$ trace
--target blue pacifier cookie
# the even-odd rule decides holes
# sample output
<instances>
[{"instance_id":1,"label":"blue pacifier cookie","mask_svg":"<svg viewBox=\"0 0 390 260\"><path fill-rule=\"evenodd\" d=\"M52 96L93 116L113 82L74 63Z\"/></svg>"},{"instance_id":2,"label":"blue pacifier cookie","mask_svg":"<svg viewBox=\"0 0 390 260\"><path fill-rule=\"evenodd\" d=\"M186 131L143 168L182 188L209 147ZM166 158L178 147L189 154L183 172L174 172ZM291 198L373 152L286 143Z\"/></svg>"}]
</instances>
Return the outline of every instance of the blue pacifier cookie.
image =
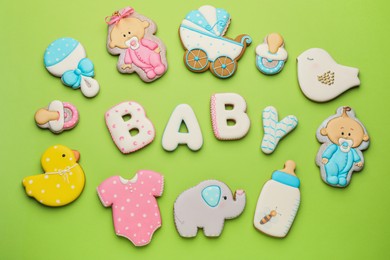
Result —
<instances>
[{"instance_id":1,"label":"blue pacifier cookie","mask_svg":"<svg viewBox=\"0 0 390 260\"><path fill-rule=\"evenodd\" d=\"M288 56L287 52L284 48L284 42L283 38L280 34L276 33L271 33L265 37L264 42L256 47L256 65L259 70L264 74L269 75L273 75L279 73L283 68Z\"/></svg>"},{"instance_id":2,"label":"blue pacifier cookie","mask_svg":"<svg viewBox=\"0 0 390 260\"><path fill-rule=\"evenodd\" d=\"M80 88L84 96L89 97L93 97L97 95L99 91L99 83L94 78L94 66L91 60L86 57L86 53L84 47L76 40L72 38L59 38L50 44L47 48L44 55L44 63L47 70L53 75L57 77L61 77L63 84L74 89Z\"/></svg>"}]
</instances>

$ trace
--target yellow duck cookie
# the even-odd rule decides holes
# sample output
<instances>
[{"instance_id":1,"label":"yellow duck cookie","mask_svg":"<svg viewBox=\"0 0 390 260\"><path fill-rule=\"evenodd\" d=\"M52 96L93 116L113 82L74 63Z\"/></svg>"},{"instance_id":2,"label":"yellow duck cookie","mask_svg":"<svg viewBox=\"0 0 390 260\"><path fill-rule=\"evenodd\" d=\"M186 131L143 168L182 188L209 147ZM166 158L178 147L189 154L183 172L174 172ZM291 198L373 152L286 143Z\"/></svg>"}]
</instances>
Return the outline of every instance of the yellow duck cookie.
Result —
<instances>
[{"instance_id":1,"label":"yellow duck cookie","mask_svg":"<svg viewBox=\"0 0 390 260\"><path fill-rule=\"evenodd\" d=\"M65 146L61 145L56 145L46 150L41 159L41 164L45 172L46 173L27 177L23 179L23 185L28 196L34 197L36 200L45 205L54 207L66 205L77 199L83 190L85 183L85 176L81 167L77 162L80 156L79 152L72 150Z\"/></svg>"}]
</instances>

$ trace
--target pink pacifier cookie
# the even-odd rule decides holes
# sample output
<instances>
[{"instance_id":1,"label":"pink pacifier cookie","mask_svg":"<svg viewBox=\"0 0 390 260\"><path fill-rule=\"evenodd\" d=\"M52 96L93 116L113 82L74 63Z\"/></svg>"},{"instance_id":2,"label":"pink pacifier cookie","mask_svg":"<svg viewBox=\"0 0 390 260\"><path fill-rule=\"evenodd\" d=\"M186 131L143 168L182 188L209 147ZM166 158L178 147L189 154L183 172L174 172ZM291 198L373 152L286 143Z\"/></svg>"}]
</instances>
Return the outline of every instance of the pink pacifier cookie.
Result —
<instances>
[{"instance_id":1,"label":"pink pacifier cookie","mask_svg":"<svg viewBox=\"0 0 390 260\"><path fill-rule=\"evenodd\" d=\"M120 151L125 154L136 151L144 147L153 141L155 136L155 130L153 124L146 116L145 111L141 105L133 101L126 101L115 106L106 112L105 117L106 124L113 140Z\"/></svg>"},{"instance_id":2,"label":"pink pacifier cookie","mask_svg":"<svg viewBox=\"0 0 390 260\"><path fill-rule=\"evenodd\" d=\"M157 26L151 19L139 14L131 7L127 7L113 13L112 16L106 17L106 22L108 25L107 48L108 52L113 55L119 55L117 66L118 71L122 73L132 73L136 72L143 81L150 82L159 78L167 71L166 47L162 41L154 35L157 30Z\"/></svg>"},{"instance_id":3,"label":"pink pacifier cookie","mask_svg":"<svg viewBox=\"0 0 390 260\"><path fill-rule=\"evenodd\" d=\"M156 198L162 196L164 185L164 177L159 173L147 170L142 170L137 172L135 176L130 180L122 178L121 176L114 176L109 178L104 181L97 187L97 191L102 204L106 207L112 207L113 217L115 232L118 236L127 237L135 246L144 246L149 244L155 231L161 226L161 217Z\"/></svg>"},{"instance_id":4,"label":"pink pacifier cookie","mask_svg":"<svg viewBox=\"0 0 390 260\"><path fill-rule=\"evenodd\" d=\"M58 134L65 130L73 129L77 124L79 120L79 114L77 108L73 105L71 103L58 101L59 100L54 100L49 104L47 108L43 108L38 110L35 114L35 120L37 125L41 128L46 128L53 132Z\"/></svg>"},{"instance_id":5,"label":"pink pacifier cookie","mask_svg":"<svg viewBox=\"0 0 390 260\"><path fill-rule=\"evenodd\" d=\"M80 42L72 38L59 38L50 44L47 48L44 55L44 63L47 70L53 75L60 78L64 85L71 87L72 89L76 89L80 88L84 96L89 97L93 97L97 95L100 88L98 83L94 78L94 66L91 60L86 57L86 51Z\"/></svg>"}]
</instances>

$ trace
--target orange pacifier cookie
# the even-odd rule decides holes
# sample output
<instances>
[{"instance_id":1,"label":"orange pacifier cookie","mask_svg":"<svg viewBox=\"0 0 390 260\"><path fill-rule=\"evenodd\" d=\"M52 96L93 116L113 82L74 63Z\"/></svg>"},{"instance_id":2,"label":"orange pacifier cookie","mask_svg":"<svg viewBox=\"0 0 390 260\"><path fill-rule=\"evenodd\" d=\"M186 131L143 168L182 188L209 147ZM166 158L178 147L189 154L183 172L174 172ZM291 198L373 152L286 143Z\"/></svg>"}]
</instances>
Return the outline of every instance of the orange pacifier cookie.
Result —
<instances>
[{"instance_id":1,"label":"orange pacifier cookie","mask_svg":"<svg viewBox=\"0 0 390 260\"><path fill-rule=\"evenodd\" d=\"M34 197L36 200L45 205L54 207L67 205L77 199L83 190L85 183L85 176L81 167L77 162L80 156L79 152L72 150L65 146L61 145L55 145L46 150L41 159L41 165L45 172L46 173L27 177L23 179L23 185L28 196Z\"/></svg>"}]
</instances>

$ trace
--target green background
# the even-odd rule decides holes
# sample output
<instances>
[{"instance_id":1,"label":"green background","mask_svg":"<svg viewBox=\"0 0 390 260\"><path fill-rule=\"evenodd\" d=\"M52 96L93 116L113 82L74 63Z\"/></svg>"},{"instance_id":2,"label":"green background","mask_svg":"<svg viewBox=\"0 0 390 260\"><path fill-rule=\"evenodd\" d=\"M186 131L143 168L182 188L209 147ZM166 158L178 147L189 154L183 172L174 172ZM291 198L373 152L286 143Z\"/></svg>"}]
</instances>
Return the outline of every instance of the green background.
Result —
<instances>
[{"instance_id":1,"label":"green background","mask_svg":"<svg viewBox=\"0 0 390 260\"><path fill-rule=\"evenodd\" d=\"M338 259L389 258L390 175L387 156L390 142L388 127L390 102L389 73L389 4L385 1L302 1L212 1L213 6L225 8L231 15L232 21L226 35L233 38L239 34L248 33L254 40L240 61L237 73L227 80L220 80L208 72L196 75L185 68L178 30L181 21L188 12L210 2L204 1L103 1L81 0L55 1L4 1L0 4L1 42L0 54L2 127L1 134L0 176L2 204L0 218L0 259L126 259L137 257L144 259L247 258L277 259L281 258L320 259ZM106 178L117 174L130 179L138 169L150 169L165 175L165 188L163 196L158 199L164 225L154 234L151 244L138 249L127 239L116 236L113 229L111 209L101 206L95 189ZM150 84L143 83L137 75L122 75L116 70L117 56L111 56L106 49L107 27L103 18L128 5L134 7L136 11L153 19L158 25L157 35L166 43L169 68L164 77ZM366 163L363 172L353 174L351 184L345 189L335 189L323 183L314 160L320 146L315 137L316 129L324 119L335 113L338 106L350 105L369 131L371 143L364 155ZM172 209L176 196L204 179L218 179L228 184L232 190L243 188L247 195L247 207L239 218L227 221L221 237L209 239L200 231L195 239L182 239L175 229ZM56 144L62 144L81 152L80 164L84 169L87 180L83 193L73 204L59 208L46 207L27 197L22 186L23 177L42 173L40 157L47 148ZM288 158L297 162L296 172L301 181L301 206L288 236L283 239L268 237L255 230L252 223L256 203L262 186L276 169L281 169ZM317 46L328 51L340 64L360 68L361 86L348 91L333 101L321 104L310 101L300 91L297 80L296 58L302 51ZM85 98L80 91L73 91L47 72L43 64L43 52L51 41L64 36L73 37L83 44L90 59L94 62L96 75L101 87L100 95L91 99ZM105 125L104 113L114 105L127 100L134 100L143 105L157 132L154 142L140 151L127 155L121 154L114 144ZM248 135L240 141L218 141L213 135L210 121L209 100L212 93L236 92L246 99L251 125ZM194 109L203 133L204 145L200 151L193 152L183 145L172 153L164 151L161 145L162 133L173 109L180 103L187 103ZM55 99L73 103L79 110L81 118L77 128L58 135L38 128L33 120L35 111ZM290 114L298 116L299 126L283 140L272 155L264 155L259 148L263 133L260 111L268 105L277 107L280 118ZM277 76L264 76L255 67L255 47L263 41L264 36L271 32L279 32L284 36L289 58L283 71Z\"/></svg>"}]
</instances>

